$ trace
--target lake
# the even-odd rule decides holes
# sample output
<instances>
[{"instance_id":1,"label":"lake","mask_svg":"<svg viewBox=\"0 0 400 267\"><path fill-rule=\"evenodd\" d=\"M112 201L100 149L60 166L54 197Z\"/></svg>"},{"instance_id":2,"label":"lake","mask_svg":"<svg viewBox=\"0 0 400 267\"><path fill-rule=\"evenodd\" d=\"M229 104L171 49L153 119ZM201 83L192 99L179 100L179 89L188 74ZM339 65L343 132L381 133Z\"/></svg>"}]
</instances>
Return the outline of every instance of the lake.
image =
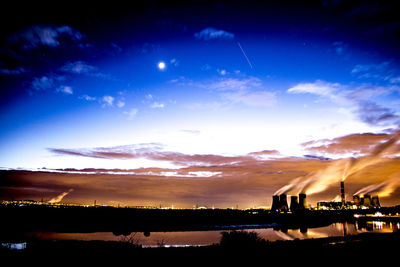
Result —
<instances>
[{"instance_id":1,"label":"lake","mask_svg":"<svg viewBox=\"0 0 400 267\"><path fill-rule=\"evenodd\" d=\"M199 246L210 245L215 243L219 243L221 236L221 232L230 230L210 230L206 231L185 231L163 232L134 232L128 235L118 235L111 232L77 233L36 232L26 233L26 240L32 239L49 240L91 240L114 241L126 241L141 245L144 247L173 246L177 247L182 246ZM280 230L272 228L235 228L247 231L255 231L261 238L270 241L331 237L335 236L354 235L366 232L388 233L397 231L400 227L400 223L396 223L377 221L370 221L365 223L334 223L328 226L304 229L296 229Z\"/></svg>"}]
</instances>

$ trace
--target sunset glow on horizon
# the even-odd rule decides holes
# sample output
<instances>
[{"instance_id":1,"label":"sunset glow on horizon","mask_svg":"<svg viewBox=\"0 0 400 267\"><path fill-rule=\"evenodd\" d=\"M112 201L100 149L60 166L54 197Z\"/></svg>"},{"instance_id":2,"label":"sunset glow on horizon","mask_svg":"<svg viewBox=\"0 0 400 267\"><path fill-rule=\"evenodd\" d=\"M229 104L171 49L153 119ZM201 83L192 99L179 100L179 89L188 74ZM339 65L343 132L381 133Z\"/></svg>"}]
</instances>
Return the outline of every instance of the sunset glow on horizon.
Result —
<instances>
[{"instance_id":1,"label":"sunset glow on horizon","mask_svg":"<svg viewBox=\"0 0 400 267\"><path fill-rule=\"evenodd\" d=\"M21 12L17 6L9 8L10 15L2 19L0 62L1 103L0 158L0 199L30 199L61 200L72 203L92 203L95 198L100 203L109 204L191 207L195 205L221 207L266 207L271 205L272 195L277 192L296 194L307 191L310 203L337 198L339 182L345 180L347 199L355 193L371 191L381 195L381 204L393 205L400 203L400 59L399 55L400 35L399 5L393 2L357 1L345 5L344 1L271 2L247 1L166 4L160 1L150 3L140 1L131 7L119 8L100 5L91 8L71 6L62 11L54 7L44 12L40 6L33 6L30 12Z\"/></svg>"}]
</instances>

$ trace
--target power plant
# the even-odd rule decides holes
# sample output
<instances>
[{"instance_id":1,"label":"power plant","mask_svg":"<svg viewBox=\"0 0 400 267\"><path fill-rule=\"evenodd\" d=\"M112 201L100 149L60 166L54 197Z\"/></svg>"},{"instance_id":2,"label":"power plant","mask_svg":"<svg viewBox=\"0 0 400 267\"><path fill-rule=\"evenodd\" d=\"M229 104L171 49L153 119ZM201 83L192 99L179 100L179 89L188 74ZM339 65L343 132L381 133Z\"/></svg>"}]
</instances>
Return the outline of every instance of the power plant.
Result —
<instances>
[{"instance_id":1,"label":"power plant","mask_svg":"<svg viewBox=\"0 0 400 267\"><path fill-rule=\"evenodd\" d=\"M287 200L287 195L285 194L277 195L273 195L273 200L271 208L271 211L276 212L289 212L287 211L295 212L307 209L306 196L307 195L302 193L298 195L300 196L292 195L290 198L290 209Z\"/></svg>"},{"instance_id":2,"label":"power plant","mask_svg":"<svg viewBox=\"0 0 400 267\"><path fill-rule=\"evenodd\" d=\"M380 208L380 203L378 195L371 196L370 194L364 194L363 196L357 195L353 195L353 201L346 202L345 195L344 183L342 180L340 183L340 201L323 201L317 202L317 210L327 210L350 209L361 209ZM297 196L293 195L290 196L290 207L288 204L287 199L287 195L285 193L278 195L273 195L273 199L271 209L272 212L297 212L308 209L305 193L301 193Z\"/></svg>"}]
</instances>

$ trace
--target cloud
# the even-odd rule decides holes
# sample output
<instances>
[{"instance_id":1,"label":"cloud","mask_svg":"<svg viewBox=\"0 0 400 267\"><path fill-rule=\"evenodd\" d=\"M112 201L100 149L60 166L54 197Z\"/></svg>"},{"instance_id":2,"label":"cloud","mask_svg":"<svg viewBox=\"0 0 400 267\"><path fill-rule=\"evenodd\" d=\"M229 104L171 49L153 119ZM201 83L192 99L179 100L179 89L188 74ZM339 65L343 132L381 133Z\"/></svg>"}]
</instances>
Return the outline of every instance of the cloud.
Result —
<instances>
[{"instance_id":1,"label":"cloud","mask_svg":"<svg viewBox=\"0 0 400 267\"><path fill-rule=\"evenodd\" d=\"M83 99L87 101L95 101L96 99L96 97L94 97L87 95L83 95L78 98Z\"/></svg>"},{"instance_id":2,"label":"cloud","mask_svg":"<svg viewBox=\"0 0 400 267\"><path fill-rule=\"evenodd\" d=\"M400 71L392 62L388 61L383 61L385 62L370 64L361 64L355 65L351 71L351 74L359 79L376 81L383 82L387 82L391 84L400 84Z\"/></svg>"},{"instance_id":3,"label":"cloud","mask_svg":"<svg viewBox=\"0 0 400 267\"><path fill-rule=\"evenodd\" d=\"M33 171L1 171L0 194L3 199L15 198L50 199L61 192L65 192L70 188L74 188L74 194L69 195L68 201L84 203L92 203L94 198L105 204L115 201L132 205L146 205L173 204L178 207L191 208L195 203L225 208L238 203L240 207L271 206L272 194L282 188L293 194L302 189L308 193L308 203L334 198L338 193L339 182L347 167L349 175L346 180L346 193L351 194L372 184L376 188L386 188L400 171L399 157L381 157L397 143L384 141L373 148L371 152L358 160L354 159L322 160L317 158L269 157L280 153L273 150L265 150L237 156L187 154L163 150L165 146L155 143L140 144L114 147L105 147L74 149L48 149L55 154L82 157L91 157L103 160L131 160L139 157L160 161L169 161L181 164L179 168L164 168L114 169L66 169L54 170L44 169ZM381 203L385 205L396 204L400 192L391 189L391 194L381 198ZM370 138L367 133L359 137Z\"/></svg>"},{"instance_id":4,"label":"cloud","mask_svg":"<svg viewBox=\"0 0 400 267\"><path fill-rule=\"evenodd\" d=\"M261 106L259 107L267 106L271 106L275 104L277 102L275 93L271 92L264 91L262 92L253 92L247 93L241 92L229 93L223 94L223 97L228 100L232 103L242 103L249 106Z\"/></svg>"},{"instance_id":5,"label":"cloud","mask_svg":"<svg viewBox=\"0 0 400 267\"><path fill-rule=\"evenodd\" d=\"M370 101L370 99L374 99L378 100L379 97L389 95L393 93L400 92L400 87L395 85L381 86L367 84L363 84L359 86L354 86L344 85L337 83L331 83L319 80L312 83L301 83L287 90L288 93L299 94L312 94L320 97L321 101L327 99L340 106L351 106L355 107L355 113L362 122L375 126L389 126L398 124L399 120L399 116L396 112L377 103Z\"/></svg>"},{"instance_id":6,"label":"cloud","mask_svg":"<svg viewBox=\"0 0 400 267\"><path fill-rule=\"evenodd\" d=\"M338 93L344 86L338 83L331 83L320 80L316 80L315 82L311 83L300 83L292 87L287 90L288 93L297 94L302 94L306 93L309 94L313 94L321 97L330 99L333 103L343 104L348 102L346 98Z\"/></svg>"},{"instance_id":7,"label":"cloud","mask_svg":"<svg viewBox=\"0 0 400 267\"><path fill-rule=\"evenodd\" d=\"M341 41L335 41L337 42L333 42L332 44L335 49L336 54L339 56L340 56L344 55L347 49L348 45Z\"/></svg>"},{"instance_id":8,"label":"cloud","mask_svg":"<svg viewBox=\"0 0 400 267\"><path fill-rule=\"evenodd\" d=\"M72 87L64 85L61 86L57 88L57 92L59 92L70 95L73 94L73 90Z\"/></svg>"},{"instance_id":9,"label":"cloud","mask_svg":"<svg viewBox=\"0 0 400 267\"><path fill-rule=\"evenodd\" d=\"M346 155L350 154L353 156L358 156L365 155L372 152L373 148L380 143L389 139L390 135L386 133L358 133L330 139L315 140L301 144L307 151L319 154L326 155Z\"/></svg>"},{"instance_id":10,"label":"cloud","mask_svg":"<svg viewBox=\"0 0 400 267\"><path fill-rule=\"evenodd\" d=\"M164 108L165 107L164 103L154 102L150 105L150 108Z\"/></svg>"},{"instance_id":11,"label":"cloud","mask_svg":"<svg viewBox=\"0 0 400 267\"><path fill-rule=\"evenodd\" d=\"M59 47L63 41L68 42L72 42L74 43L82 40L85 37L80 32L69 26L65 25L61 26L47 25L35 25L27 28L15 34L8 38L11 43L15 43L20 44L22 49L27 50L37 49L42 46L49 47Z\"/></svg>"},{"instance_id":12,"label":"cloud","mask_svg":"<svg viewBox=\"0 0 400 267\"><path fill-rule=\"evenodd\" d=\"M107 95L106 95L102 97L101 102L103 103L103 107L108 106L113 106L113 105L115 98L111 96Z\"/></svg>"},{"instance_id":13,"label":"cloud","mask_svg":"<svg viewBox=\"0 0 400 267\"><path fill-rule=\"evenodd\" d=\"M219 39L219 40L223 39L230 40L234 39L235 35L226 31L222 30L219 30L212 27L208 27L199 32L194 34L194 37L199 40L203 40L207 41L211 40L215 40Z\"/></svg>"},{"instance_id":14,"label":"cloud","mask_svg":"<svg viewBox=\"0 0 400 267\"><path fill-rule=\"evenodd\" d=\"M60 68L61 71L66 73L75 74L80 74L88 76L93 77L112 80L114 79L111 75L102 73L98 71L98 69L96 66L90 65L83 61L77 61L73 62L69 62Z\"/></svg>"},{"instance_id":15,"label":"cloud","mask_svg":"<svg viewBox=\"0 0 400 267\"><path fill-rule=\"evenodd\" d=\"M207 154L196 154L190 155L177 152L166 151L162 151L162 146L155 144L144 145L138 144L140 145L130 145L114 147L103 147L80 149L66 149L50 148L49 151L61 155L66 155L87 157L109 159L119 159L123 160L130 159L145 158L150 160L163 161L168 161L180 165L221 165L244 161L254 160L254 155L236 156L226 156ZM133 116L136 115L137 110L133 109Z\"/></svg>"},{"instance_id":16,"label":"cloud","mask_svg":"<svg viewBox=\"0 0 400 267\"><path fill-rule=\"evenodd\" d=\"M133 108L128 111L123 112L123 114L127 115L127 119L130 120L134 119L134 118L137 114L138 113L138 109Z\"/></svg>"},{"instance_id":17,"label":"cloud","mask_svg":"<svg viewBox=\"0 0 400 267\"><path fill-rule=\"evenodd\" d=\"M98 68L94 66L88 64L82 61L78 61L74 62L70 62L66 63L63 67L60 68L61 71L69 73L78 74L87 74L97 72Z\"/></svg>"},{"instance_id":18,"label":"cloud","mask_svg":"<svg viewBox=\"0 0 400 267\"><path fill-rule=\"evenodd\" d=\"M273 92L262 90L264 89L262 85L261 80L255 77L250 77L242 79L234 78L222 78L218 80L209 82L205 82L199 85L201 87L215 91L220 93L221 98L228 104L234 104L241 103L250 106L272 106L277 102L275 93Z\"/></svg>"},{"instance_id":19,"label":"cloud","mask_svg":"<svg viewBox=\"0 0 400 267\"><path fill-rule=\"evenodd\" d=\"M10 76L14 76L22 74L27 72L27 70L21 67L16 67L18 68L9 69L11 68L1 68L0 71L0 75Z\"/></svg>"},{"instance_id":20,"label":"cloud","mask_svg":"<svg viewBox=\"0 0 400 267\"><path fill-rule=\"evenodd\" d=\"M48 74L41 77L35 77L31 83L31 89L33 89L36 91L40 91L53 90L58 91L58 89L60 85L60 83L65 81L65 77L61 75L52 74Z\"/></svg>"},{"instance_id":21,"label":"cloud","mask_svg":"<svg viewBox=\"0 0 400 267\"><path fill-rule=\"evenodd\" d=\"M400 116L395 111L372 102L364 102L359 105L357 112L360 120L370 125L385 126L396 125L400 124Z\"/></svg>"},{"instance_id":22,"label":"cloud","mask_svg":"<svg viewBox=\"0 0 400 267\"><path fill-rule=\"evenodd\" d=\"M117 105L118 108L121 108L125 106L125 102L121 100L119 100L116 105Z\"/></svg>"}]
</instances>

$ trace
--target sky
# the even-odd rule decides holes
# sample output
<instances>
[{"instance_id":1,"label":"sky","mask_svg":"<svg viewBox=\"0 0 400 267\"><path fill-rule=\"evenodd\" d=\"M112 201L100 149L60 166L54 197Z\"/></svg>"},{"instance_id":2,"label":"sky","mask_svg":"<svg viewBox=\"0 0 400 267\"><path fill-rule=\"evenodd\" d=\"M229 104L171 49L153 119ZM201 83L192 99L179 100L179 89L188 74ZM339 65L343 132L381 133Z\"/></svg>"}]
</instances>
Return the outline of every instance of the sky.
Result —
<instances>
[{"instance_id":1,"label":"sky","mask_svg":"<svg viewBox=\"0 0 400 267\"><path fill-rule=\"evenodd\" d=\"M380 194L382 204L394 205L400 200L399 128L400 120L400 33L399 4L394 1L236 1L137 1L133 4L106 4L86 5L64 2L53 4L34 2L23 8L16 4L1 12L0 63L0 168L0 199L58 199L66 202L115 204L190 207L197 205L224 207L238 206L242 208L269 206L275 192L299 193L307 191L310 203L337 198L339 181L345 180L348 200L356 192Z\"/></svg>"}]
</instances>

